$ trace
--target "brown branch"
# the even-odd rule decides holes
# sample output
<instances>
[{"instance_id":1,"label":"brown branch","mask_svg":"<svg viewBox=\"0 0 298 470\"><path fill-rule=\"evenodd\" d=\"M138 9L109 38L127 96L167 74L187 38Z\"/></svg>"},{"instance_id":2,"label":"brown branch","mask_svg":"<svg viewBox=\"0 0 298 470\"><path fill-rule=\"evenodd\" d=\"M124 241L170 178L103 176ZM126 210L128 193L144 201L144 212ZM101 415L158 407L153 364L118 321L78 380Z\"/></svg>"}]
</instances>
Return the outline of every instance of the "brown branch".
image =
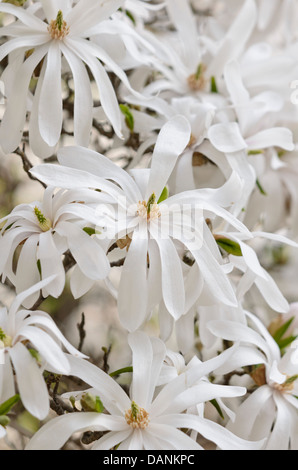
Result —
<instances>
[{"instance_id":1,"label":"brown branch","mask_svg":"<svg viewBox=\"0 0 298 470\"><path fill-rule=\"evenodd\" d=\"M86 332L84 328L85 326L85 317L84 313L82 313L82 317L81 322L77 324L77 326L79 333L80 340L78 348L78 349L81 353L83 346L86 335Z\"/></svg>"},{"instance_id":2,"label":"brown branch","mask_svg":"<svg viewBox=\"0 0 298 470\"><path fill-rule=\"evenodd\" d=\"M117 261L113 262L110 263L111 268L115 267L119 267L123 266L126 258L125 257Z\"/></svg>"},{"instance_id":3,"label":"brown branch","mask_svg":"<svg viewBox=\"0 0 298 470\"><path fill-rule=\"evenodd\" d=\"M22 160L23 166L24 171L26 172L28 176L31 180L39 182L46 190L47 186L46 184L45 184L37 178L33 176L30 172L30 171L33 167L26 154L25 155L25 151L24 147L26 146L23 146L23 150L22 151L19 147L14 153L15 153L19 156L20 156Z\"/></svg>"}]
</instances>

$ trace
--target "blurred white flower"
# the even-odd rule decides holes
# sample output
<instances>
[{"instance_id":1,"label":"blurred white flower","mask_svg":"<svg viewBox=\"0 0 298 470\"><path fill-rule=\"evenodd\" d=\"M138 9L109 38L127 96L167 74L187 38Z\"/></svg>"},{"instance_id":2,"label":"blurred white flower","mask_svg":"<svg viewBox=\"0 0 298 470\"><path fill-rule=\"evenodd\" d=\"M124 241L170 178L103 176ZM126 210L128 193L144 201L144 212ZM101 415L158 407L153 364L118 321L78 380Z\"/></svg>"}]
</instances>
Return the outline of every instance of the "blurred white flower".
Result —
<instances>
[{"instance_id":1,"label":"blurred white flower","mask_svg":"<svg viewBox=\"0 0 298 470\"><path fill-rule=\"evenodd\" d=\"M211 321L208 326L213 334L226 340L240 343L237 351L224 366L217 369L214 373L225 374L245 366L257 366L250 374L258 388L250 393L236 410L236 419L228 424L228 429L245 439L257 439L268 438L264 448L268 450L298 450L297 434L298 422L298 357L296 348L290 348L282 355L279 346L259 319L246 311L247 318L251 323L252 327L232 321Z\"/></svg>"}]
</instances>

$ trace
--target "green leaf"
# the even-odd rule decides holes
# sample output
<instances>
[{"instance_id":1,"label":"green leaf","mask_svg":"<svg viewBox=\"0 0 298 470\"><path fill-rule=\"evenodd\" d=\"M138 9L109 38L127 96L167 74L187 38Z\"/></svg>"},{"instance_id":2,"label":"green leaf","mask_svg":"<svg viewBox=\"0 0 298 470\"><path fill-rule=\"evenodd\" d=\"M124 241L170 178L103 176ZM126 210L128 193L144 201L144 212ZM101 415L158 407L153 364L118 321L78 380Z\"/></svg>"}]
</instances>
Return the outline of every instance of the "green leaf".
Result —
<instances>
[{"instance_id":1,"label":"green leaf","mask_svg":"<svg viewBox=\"0 0 298 470\"><path fill-rule=\"evenodd\" d=\"M136 21L133 15L129 10L125 10L125 13L127 17L131 20L134 25L136 25Z\"/></svg>"},{"instance_id":2,"label":"green leaf","mask_svg":"<svg viewBox=\"0 0 298 470\"><path fill-rule=\"evenodd\" d=\"M210 400L210 402L216 409L222 419L224 419L224 416L222 411L216 399L212 399L214 400Z\"/></svg>"},{"instance_id":3,"label":"green leaf","mask_svg":"<svg viewBox=\"0 0 298 470\"><path fill-rule=\"evenodd\" d=\"M40 421L35 417L25 410L24 412L20 414L17 418L17 423L24 429L28 431L33 434L37 432L40 427Z\"/></svg>"},{"instance_id":4,"label":"green leaf","mask_svg":"<svg viewBox=\"0 0 298 470\"><path fill-rule=\"evenodd\" d=\"M37 362L37 363L41 363L41 357L37 350L36 350L32 348L28 349L31 355Z\"/></svg>"},{"instance_id":5,"label":"green leaf","mask_svg":"<svg viewBox=\"0 0 298 470\"><path fill-rule=\"evenodd\" d=\"M120 104L120 109L122 113L125 117L125 122L129 130L132 132L134 131L134 117L130 110L128 106L123 104Z\"/></svg>"},{"instance_id":6,"label":"green leaf","mask_svg":"<svg viewBox=\"0 0 298 470\"><path fill-rule=\"evenodd\" d=\"M212 76L211 79L211 92L214 93L218 93L218 90L216 80L214 76Z\"/></svg>"},{"instance_id":7,"label":"green leaf","mask_svg":"<svg viewBox=\"0 0 298 470\"><path fill-rule=\"evenodd\" d=\"M288 385L293 383L294 382L298 379L298 375L295 375L290 377L283 383L287 385Z\"/></svg>"},{"instance_id":8,"label":"green leaf","mask_svg":"<svg viewBox=\"0 0 298 470\"><path fill-rule=\"evenodd\" d=\"M125 367L127 368L123 368L115 371L109 374L112 377L118 376L124 373L131 373L133 372L133 368L131 367Z\"/></svg>"},{"instance_id":9,"label":"green leaf","mask_svg":"<svg viewBox=\"0 0 298 470\"><path fill-rule=\"evenodd\" d=\"M84 232L85 232L90 236L94 235L96 233L95 229L94 229L90 227L85 227L83 228Z\"/></svg>"},{"instance_id":10,"label":"green leaf","mask_svg":"<svg viewBox=\"0 0 298 470\"><path fill-rule=\"evenodd\" d=\"M256 184L259 190L262 195L267 196L267 194L263 187L262 186L259 180L257 178L256 183Z\"/></svg>"},{"instance_id":11,"label":"green leaf","mask_svg":"<svg viewBox=\"0 0 298 470\"><path fill-rule=\"evenodd\" d=\"M197 70L195 75L195 79L198 80L199 80L199 79L201 76L204 70L204 67L202 63L200 63L197 68Z\"/></svg>"},{"instance_id":12,"label":"green leaf","mask_svg":"<svg viewBox=\"0 0 298 470\"><path fill-rule=\"evenodd\" d=\"M10 419L6 416L2 415L1 417L0 415L0 426L6 427L10 422Z\"/></svg>"},{"instance_id":13,"label":"green leaf","mask_svg":"<svg viewBox=\"0 0 298 470\"><path fill-rule=\"evenodd\" d=\"M287 322L282 325L281 326L274 334L273 336L274 340L278 343L284 335L292 323L295 317L291 317Z\"/></svg>"},{"instance_id":14,"label":"green leaf","mask_svg":"<svg viewBox=\"0 0 298 470\"><path fill-rule=\"evenodd\" d=\"M10 411L13 407L20 399L20 395L18 394L17 394L10 398L0 405L0 416L5 415L10 412Z\"/></svg>"},{"instance_id":15,"label":"green leaf","mask_svg":"<svg viewBox=\"0 0 298 470\"><path fill-rule=\"evenodd\" d=\"M158 205L159 204L165 200L168 199L169 195L169 191L167 187L165 187L162 192L158 201Z\"/></svg>"},{"instance_id":16,"label":"green leaf","mask_svg":"<svg viewBox=\"0 0 298 470\"><path fill-rule=\"evenodd\" d=\"M81 400L81 404L83 408L85 411L101 413L104 411L104 407L99 397L100 396L95 396L90 393L85 393L87 394L84 394Z\"/></svg>"},{"instance_id":17,"label":"green leaf","mask_svg":"<svg viewBox=\"0 0 298 470\"><path fill-rule=\"evenodd\" d=\"M278 345L280 349L281 350L285 348L291 344L292 342L296 340L298 336L290 336L284 339L279 341L278 344Z\"/></svg>"},{"instance_id":18,"label":"green leaf","mask_svg":"<svg viewBox=\"0 0 298 470\"><path fill-rule=\"evenodd\" d=\"M257 149L253 150L249 150L247 154L250 156L259 155L264 153L263 150L260 150Z\"/></svg>"},{"instance_id":19,"label":"green leaf","mask_svg":"<svg viewBox=\"0 0 298 470\"><path fill-rule=\"evenodd\" d=\"M215 238L216 242L223 250L232 255L237 256L242 256L242 251L240 246L238 243L224 237L216 236Z\"/></svg>"}]
</instances>

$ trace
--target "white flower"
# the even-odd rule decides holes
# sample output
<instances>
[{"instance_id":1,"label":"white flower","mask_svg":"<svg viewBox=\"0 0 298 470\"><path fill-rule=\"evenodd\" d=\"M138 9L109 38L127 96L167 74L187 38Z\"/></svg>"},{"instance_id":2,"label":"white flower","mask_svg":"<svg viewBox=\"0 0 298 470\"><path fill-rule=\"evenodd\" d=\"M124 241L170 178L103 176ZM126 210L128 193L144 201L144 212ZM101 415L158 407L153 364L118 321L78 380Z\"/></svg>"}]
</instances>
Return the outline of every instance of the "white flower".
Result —
<instances>
[{"instance_id":1,"label":"white flower","mask_svg":"<svg viewBox=\"0 0 298 470\"><path fill-rule=\"evenodd\" d=\"M110 58L103 48L87 39L100 22L107 19L123 4L124 0L102 0L95 2L91 0L78 1L74 6L72 0L43 0L42 2L26 9L5 3L0 3L0 11L14 15L19 20L2 28L2 35L8 36L9 40L0 47L0 61L10 53L14 58L6 68L2 76L8 100L6 110L0 131L0 143L4 152L9 153L18 147L26 119L28 90L32 74L40 63L42 66L32 105L29 130L31 147L38 156L46 157L52 154L60 137L63 119L62 94L61 83L62 55L66 61L73 76L75 89L74 104L74 133L77 144L88 146L92 122L92 96L89 77L85 65L90 69L99 91L101 104L116 133L121 136L121 120L118 102L106 70L101 61L111 70L130 88L127 78L120 67Z\"/></svg>"},{"instance_id":2,"label":"white flower","mask_svg":"<svg viewBox=\"0 0 298 470\"><path fill-rule=\"evenodd\" d=\"M26 298L47 285L52 279L50 278L39 283L16 297L8 312L5 307L0 310L0 402L4 401L15 395L14 373L16 378L17 385L23 405L32 415L43 420L49 413L49 400L48 391L43 376L43 371L46 370L55 373L69 375L71 367L67 356L62 350L62 344L69 353L81 358L85 357L71 345L61 333L49 315L41 311L33 312L19 308ZM29 344L32 351L28 348Z\"/></svg>"},{"instance_id":3,"label":"white flower","mask_svg":"<svg viewBox=\"0 0 298 470\"><path fill-rule=\"evenodd\" d=\"M221 25L217 25L219 38L213 39L199 34L196 19L191 10L189 2L182 0L168 0L167 5L169 16L177 32L174 37L163 35L154 42L160 43L155 55L152 59L152 65L162 74L161 78L154 81L145 88L146 94L154 95L158 92L169 91L183 95L192 93L196 96L207 93L210 101L218 101L218 95L210 93L212 86L212 77L218 82L221 78L225 64L241 55L253 31L257 18L257 9L254 0L246 0L235 19L224 34Z\"/></svg>"},{"instance_id":4,"label":"white flower","mask_svg":"<svg viewBox=\"0 0 298 470\"><path fill-rule=\"evenodd\" d=\"M31 173L43 181L61 187L75 188L98 188L112 196L120 207L108 217L103 213L107 211L105 203L98 211L97 219L99 227L105 227L107 231L104 236L111 245L118 241L119 245L127 248L118 294L118 304L121 321L128 330L133 331L141 325L161 299L173 318L177 319L184 313L186 300L181 255L186 251L190 251L196 263L191 273L193 281L192 288L198 297L205 282L213 298L228 305L237 305L234 292L226 275L218 247L205 222L204 216L213 218L217 216L249 236L247 229L223 207L229 208L235 201L235 196L242 186L236 174L232 174L227 184L217 190L205 189L180 193L160 201L161 196L178 157L189 143L190 135L189 125L183 117L177 116L163 126L155 146L150 170L131 170L131 176L101 155L95 152L80 148L64 148L59 154L60 165L42 165L33 169Z\"/></svg>"},{"instance_id":5,"label":"white flower","mask_svg":"<svg viewBox=\"0 0 298 470\"><path fill-rule=\"evenodd\" d=\"M65 284L65 271L63 263L63 255L69 250L77 264L73 277L72 288L75 295L77 291L77 277L86 279L85 283L105 278L108 274L110 267L104 251L98 242L90 236L83 230L88 222L88 205L98 201L97 193L87 192L83 190L61 191L55 192L54 188L48 187L45 191L42 203L38 202L18 206L6 217L1 220L6 220L0 239L1 258L0 265L0 273L3 273L3 278L8 277L15 286L18 293L32 286L41 279L56 275L53 281L43 288L44 297L50 295L57 298L61 295ZM17 264L16 273L13 272L13 257L16 250L21 245L21 249ZM27 299L26 306L30 307L38 300L39 293L37 292Z\"/></svg>"},{"instance_id":6,"label":"white flower","mask_svg":"<svg viewBox=\"0 0 298 470\"><path fill-rule=\"evenodd\" d=\"M161 389L156 396L155 391L159 375L166 352L164 344L156 338L150 338L144 333L138 332L128 336L133 356L133 377L129 397L123 390L112 378L91 364L70 357L72 368L72 374L80 378L97 390L99 396L109 414L87 413L73 413L53 420L46 424L31 440L27 446L27 450L49 449L53 450L61 448L68 439L74 432L88 430L109 431L94 444L93 449L100 450L108 450L119 445L118 450L201 450L201 446L185 433L180 428L193 429L214 442L222 449L255 449L259 447L260 443L247 442L235 437L223 427L202 417L183 413L192 403L199 403L214 397L213 384L204 384L201 396L199 385L192 390L192 386L199 378L208 373L218 364L226 360L226 353L198 366L190 372L185 372ZM235 389L240 395L245 391L241 388Z\"/></svg>"},{"instance_id":7,"label":"white flower","mask_svg":"<svg viewBox=\"0 0 298 470\"><path fill-rule=\"evenodd\" d=\"M236 322L224 321L211 321L208 326L213 334L230 341L234 341L240 344L236 354L230 358L229 363L217 369L215 373L224 374L248 365L257 365L256 369L252 371L251 376L258 388L250 394L236 410L236 420L228 424L228 429L245 439L255 439L268 438L265 446L266 450L298 450L297 436L298 422L298 386L297 382L298 374L298 357L296 348L288 349L282 357L278 345L258 318L247 312L248 320L252 323L252 328L243 324L241 325Z\"/></svg>"}]
</instances>

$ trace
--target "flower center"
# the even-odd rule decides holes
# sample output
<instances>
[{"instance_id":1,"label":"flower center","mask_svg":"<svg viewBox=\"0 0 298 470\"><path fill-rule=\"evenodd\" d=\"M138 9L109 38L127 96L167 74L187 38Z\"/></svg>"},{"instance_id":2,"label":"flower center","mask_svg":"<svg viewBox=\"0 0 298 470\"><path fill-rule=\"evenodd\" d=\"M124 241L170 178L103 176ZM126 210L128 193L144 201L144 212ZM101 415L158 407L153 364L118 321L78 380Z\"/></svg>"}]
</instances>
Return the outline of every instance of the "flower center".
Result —
<instances>
[{"instance_id":1,"label":"flower center","mask_svg":"<svg viewBox=\"0 0 298 470\"><path fill-rule=\"evenodd\" d=\"M61 10L60 9L58 13L56 19L51 21L49 26L48 27L48 31L52 38L53 39L63 40L69 33L69 28L67 24L64 20L63 18L63 14Z\"/></svg>"},{"instance_id":2,"label":"flower center","mask_svg":"<svg viewBox=\"0 0 298 470\"><path fill-rule=\"evenodd\" d=\"M156 196L154 193L149 197L148 202L144 201L139 201L138 205L137 206L137 215L148 220L153 220L159 218L161 215L158 204L156 202Z\"/></svg>"},{"instance_id":3,"label":"flower center","mask_svg":"<svg viewBox=\"0 0 298 470\"><path fill-rule=\"evenodd\" d=\"M196 73L189 76L187 80L189 88L193 91L201 91L205 88L206 82L205 73L206 69L205 65L201 63L198 67Z\"/></svg>"},{"instance_id":4,"label":"flower center","mask_svg":"<svg viewBox=\"0 0 298 470\"><path fill-rule=\"evenodd\" d=\"M12 344L12 337L5 334L2 328L0 326L0 349L5 349L3 348L10 347Z\"/></svg>"},{"instance_id":5,"label":"flower center","mask_svg":"<svg viewBox=\"0 0 298 470\"><path fill-rule=\"evenodd\" d=\"M132 401L131 406L131 408L125 412L125 418L127 423L134 429L145 429L149 424L149 416L148 412L144 409L139 407L134 401Z\"/></svg>"},{"instance_id":6,"label":"flower center","mask_svg":"<svg viewBox=\"0 0 298 470\"><path fill-rule=\"evenodd\" d=\"M37 206L34 209L34 213L38 221L39 226L42 231L45 232L51 229L52 227L52 223L50 219L44 216Z\"/></svg>"},{"instance_id":7,"label":"flower center","mask_svg":"<svg viewBox=\"0 0 298 470\"><path fill-rule=\"evenodd\" d=\"M286 393L291 392L294 388L294 382L298 379L298 375L294 375L294 376L287 377L287 378L284 383L280 384L275 383L273 386L274 388L282 393Z\"/></svg>"}]
</instances>

